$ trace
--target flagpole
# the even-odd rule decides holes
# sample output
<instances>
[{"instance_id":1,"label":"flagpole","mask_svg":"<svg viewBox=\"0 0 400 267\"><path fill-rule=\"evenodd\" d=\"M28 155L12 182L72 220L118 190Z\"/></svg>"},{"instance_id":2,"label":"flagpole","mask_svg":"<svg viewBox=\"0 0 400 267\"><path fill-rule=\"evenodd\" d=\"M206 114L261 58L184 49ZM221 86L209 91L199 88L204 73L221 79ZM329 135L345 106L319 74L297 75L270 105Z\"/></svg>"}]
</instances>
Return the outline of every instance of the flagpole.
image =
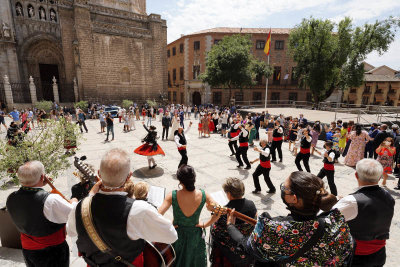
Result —
<instances>
[{"instance_id":1,"label":"flagpole","mask_svg":"<svg viewBox=\"0 0 400 267\"><path fill-rule=\"evenodd\" d=\"M267 104L268 96L267 98L268 92L268 83L269 79L266 75L266 85L265 100L265 109L267 108ZM269 65L270 56L268 55L267 62L268 67Z\"/></svg>"}]
</instances>

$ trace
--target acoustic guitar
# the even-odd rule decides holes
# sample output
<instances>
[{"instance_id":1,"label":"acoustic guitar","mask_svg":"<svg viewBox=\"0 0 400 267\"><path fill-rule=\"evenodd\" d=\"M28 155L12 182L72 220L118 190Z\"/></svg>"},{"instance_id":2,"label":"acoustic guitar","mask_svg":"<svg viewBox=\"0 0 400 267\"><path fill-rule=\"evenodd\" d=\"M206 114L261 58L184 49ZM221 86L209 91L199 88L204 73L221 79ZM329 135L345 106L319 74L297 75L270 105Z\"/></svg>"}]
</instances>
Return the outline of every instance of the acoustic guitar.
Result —
<instances>
[{"instance_id":1,"label":"acoustic guitar","mask_svg":"<svg viewBox=\"0 0 400 267\"><path fill-rule=\"evenodd\" d=\"M214 203L212 203L212 205L211 212L219 214L224 215L233 213L234 216L252 225L256 225L257 224L257 220L241 213L240 212L234 211L232 209L218 205Z\"/></svg>"},{"instance_id":2,"label":"acoustic guitar","mask_svg":"<svg viewBox=\"0 0 400 267\"><path fill-rule=\"evenodd\" d=\"M155 242L150 242L146 241L144 251L144 266L149 267L167 267L171 266L174 262L176 258L176 254L171 244L167 244ZM82 158L75 157L74 166L80 171L82 175L78 176L81 180L81 185L87 184L91 184L92 187L99 179L94 171L93 167L86 163L81 162L86 159L86 156L80 157Z\"/></svg>"}]
</instances>

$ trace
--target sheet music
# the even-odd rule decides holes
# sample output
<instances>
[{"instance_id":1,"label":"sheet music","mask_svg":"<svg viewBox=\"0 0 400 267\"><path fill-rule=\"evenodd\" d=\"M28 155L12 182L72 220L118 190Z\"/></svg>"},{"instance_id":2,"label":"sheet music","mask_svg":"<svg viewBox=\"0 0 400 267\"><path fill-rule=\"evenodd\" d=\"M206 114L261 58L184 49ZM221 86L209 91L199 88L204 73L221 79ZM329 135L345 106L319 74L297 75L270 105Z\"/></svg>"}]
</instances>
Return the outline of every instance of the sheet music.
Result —
<instances>
[{"instance_id":1,"label":"sheet music","mask_svg":"<svg viewBox=\"0 0 400 267\"><path fill-rule=\"evenodd\" d=\"M218 204L222 206L225 206L229 201L226 196L225 192L221 190L221 191L214 192L209 195L218 203L216 204Z\"/></svg>"},{"instance_id":2,"label":"sheet music","mask_svg":"<svg viewBox=\"0 0 400 267\"><path fill-rule=\"evenodd\" d=\"M165 198L166 188L157 186L150 186L148 194L148 201L157 207L160 207L163 202Z\"/></svg>"}]
</instances>

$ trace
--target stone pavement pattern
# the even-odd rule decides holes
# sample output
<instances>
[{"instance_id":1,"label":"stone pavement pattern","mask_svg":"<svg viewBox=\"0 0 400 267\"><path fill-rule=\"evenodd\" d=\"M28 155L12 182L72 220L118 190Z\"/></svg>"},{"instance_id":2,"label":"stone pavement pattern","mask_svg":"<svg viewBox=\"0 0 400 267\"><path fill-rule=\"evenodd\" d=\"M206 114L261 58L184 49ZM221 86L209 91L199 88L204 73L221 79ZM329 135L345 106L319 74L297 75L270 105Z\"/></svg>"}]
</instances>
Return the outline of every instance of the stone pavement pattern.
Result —
<instances>
[{"instance_id":1,"label":"stone pavement pattern","mask_svg":"<svg viewBox=\"0 0 400 267\"><path fill-rule=\"evenodd\" d=\"M269 212L272 216L284 215L288 213L280 197L279 186L290 173L297 170L294 162L294 158L288 150L288 143L283 144L283 163L272 163L271 179L278 190L276 194L266 194L268 189L260 176L262 194L254 195L250 193L254 189L252 175L256 166L253 165L251 170L236 169L237 162L234 157L229 157L230 153L227 139L213 133L210 138L198 138L197 123L194 119L192 128L188 133L188 150L189 164L195 168L197 174L196 187L204 189L210 193L222 190L221 186L226 177L237 177L243 180L246 187L245 197L255 202L259 214L265 211ZM147 158L133 153L133 150L141 144L141 139L145 136L145 132L140 121L136 121L136 130L128 133L122 133L123 124L115 120L115 141L104 143L105 135L99 132L99 120L88 120L87 125L90 133L84 135L84 140L77 155L87 155L87 162L98 168L102 155L111 148L125 148L132 156L132 166L134 182L145 181L152 185L167 187L167 192L178 188L178 182L175 175L180 156L173 141L158 141L166 154L165 158L159 155L155 158L158 166L154 171L159 177L138 178L143 173L147 173ZM387 266L398 266L397 259L400 255L400 247L395 245L400 239L400 215L398 211L400 203L400 192L391 190L395 185L394 177L389 177L388 184L389 191L396 200L395 214L391 225L391 237L387 243ZM340 196L344 196L354 191L357 186L354 169L348 167L343 164L343 158L340 158L336 168L335 178ZM22 255L19 250L8 249L0 247L0 266L24 266ZM72 174L75 168L71 167L60 176L55 182L55 186L63 193L70 197L70 187L77 182L77 180ZM82 259L78 258L74 241L67 237L71 251L71 266L77 267L86 266ZM317 174L322 166L322 159L318 156L311 156L310 165L312 173ZM4 206L8 194L17 188L12 188L0 192L0 207ZM201 213L201 221L205 221L210 217L210 213L205 209ZM257 159L258 154L249 148L249 160ZM161 123L158 121L153 123L157 128L159 136L162 132ZM172 208L165 215L172 220ZM320 141L317 146L322 150L322 142ZM185 120L185 127L190 121ZM5 138L3 133L0 138ZM305 113L306 118L309 114Z\"/></svg>"}]
</instances>

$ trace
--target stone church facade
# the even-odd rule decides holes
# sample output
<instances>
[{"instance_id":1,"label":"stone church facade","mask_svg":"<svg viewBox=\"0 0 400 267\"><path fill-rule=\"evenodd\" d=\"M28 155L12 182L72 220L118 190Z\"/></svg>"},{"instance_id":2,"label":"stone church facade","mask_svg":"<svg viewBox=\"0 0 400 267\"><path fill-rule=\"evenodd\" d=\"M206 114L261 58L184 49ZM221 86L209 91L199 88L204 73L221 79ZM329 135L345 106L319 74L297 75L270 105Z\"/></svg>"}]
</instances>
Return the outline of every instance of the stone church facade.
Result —
<instances>
[{"instance_id":1,"label":"stone church facade","mask_svg":"<svg viewBox=\"0 0 400 267\"><path fill-rule=\"evenodd\" d=\"M1 102L29 103L41 100L48 100L68 103L80 100L107 103L119 103L123 98L139 101L149 98L161 98L167 91L167 60L166 55L167 37L166 21L156 14L146 15L146 0L0 0L0 76L3 80L0 97ZM7 87L11 87L12 99L7 101Z\"/></svg>"}]
</instances>

